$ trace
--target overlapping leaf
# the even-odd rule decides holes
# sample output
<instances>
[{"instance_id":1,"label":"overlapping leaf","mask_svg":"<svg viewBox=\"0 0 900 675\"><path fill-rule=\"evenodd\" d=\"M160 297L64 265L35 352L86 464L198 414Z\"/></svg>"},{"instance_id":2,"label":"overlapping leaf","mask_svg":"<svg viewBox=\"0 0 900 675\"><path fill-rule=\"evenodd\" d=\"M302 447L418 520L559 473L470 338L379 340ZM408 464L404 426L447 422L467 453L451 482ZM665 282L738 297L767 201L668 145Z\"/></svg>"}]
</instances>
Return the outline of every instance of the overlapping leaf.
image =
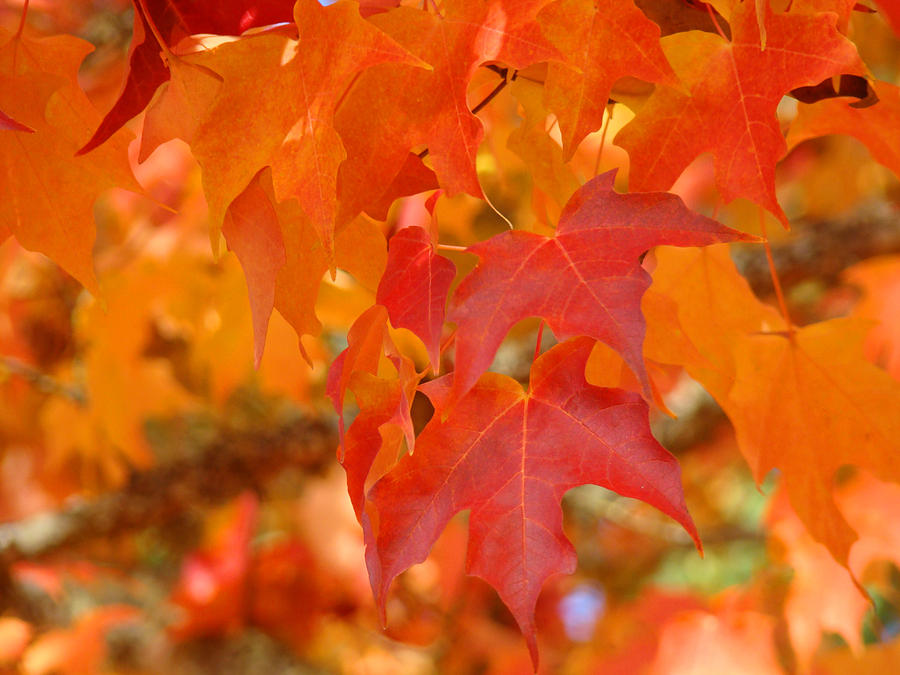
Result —
<instances>
[{"instance_id":1,"label":"overlapping leaf","mask_svg":"<svg viewBox=\"0 0 900 675\"><path fill-rule=\"evenodd\" d=\"M258 367L262 359L269 319L274 306L277 274L287 260L278 215L265 191L256 177L232 203L226 215L223 230L229 249L235 252L242 265L247 282L254 327L255 362Z\"/></svg>"},{"instance_id":2,"label":"overlapping leaf","mask_svg":"<svg viewBox=\"0 0 900 675\"><path fill-rule=\"evenodd\" d=\"M538 17L547 36L566 58L566 63L550 63L545 88L547 107L558 117L565 158L570 159L585 136L600 127L613 84L621 77L630 76L678 87L678 82L659 45L660 30L629 0L557 0L543 9Z\"/></svg>"},{"instance_id":3,"label":"overlapping leaf","mask_svg":"<svg viewBox=\"0 0 900 675\"><path fill-rule=\"evenodd\" d=\"M835 473L842 465L865 467L883 480L900 480L900 469L893 459L900 450L900 384L864 359L862 345L867 329L864 321L853 319L835 320L803 327L790 337L779 315L755 299L724 250L675 251L659 250L653 289L675 303L678 309L667 316L651 310L647 320L656 327L648 340L648 356L663 362L682 364L716 398L735 426L739 445L758 483L774 468L779 468L792 506L812 536L827 547L837 561L847 566L850 547L857 537L837 507L833 493Z\"/></svg>"},{"instance_id":4,"label":"overlapping leaf","mask_svg":"<svg viewBox=\"0 0 900 675\"><path fill-rule=\"evenodd\" d=\"M575 191L581 186L574 170L564 161L563 152L559 145L544 129L548 114L543 101L543 87L534 82L521 78L513 82L510 89L524 111L524 118L521 125L510 134L507 143L508 148L521 158L528 168L533 182L535 210L537 216L549 225L557 221L561 210ZM543 194L555 202L549 209Z\"/></svg>"},{"instance_id":5,"label":"overlapping leaf","mask_svg":"<svg viewBox=\"0 0 900 675\"><path fill-rule=\"evenodd\" d=\"M12 35L0 29L0 106L10 117L28 129L0 130L0 173L3 185L3 196L0 200L0 233L9 232L26 248L46 254L93 292L98 292L92 257L95 234L93 205L99 195L114 186L139 192L141 188L133 177L126 155L127 134L117 135L103 150L86 157L75 157L75 152L91 132L91 128L98 115L75 80L80 63L92 49L88 43L70 36L32 38L27 35Z\"/></svg>"},{"instance_id":6,"label":"overlapping leaf","mask_svg":"<svg viewBox=\"0 0 900 675\"><path fill-rule=\"evenodd\" d=\"M900 148L892 141L900 132L900 88L885 82L875 82L873 88L879 99L875 105L863 108L852 107L847 99L836 98L812 104L799 104L797 117L792 123L787 139L788 147L794 147L806 139L832 134L844 134L853 136L865 144L877 161L892 170L896 176L900 176Z\"/></svg>"},{"instance_id":7,"label":"overlapping leaf","mask_svg":"<svg viewBox=\"0 0 900 675\"><path fill-rule=\"evenodd\" d=\"M326 392L340 418L340 428L343 437L343 418L344 398L352 375L356 372L377 373L381 358L384 354L384 345L386 337L387 317L386 308L375 304L355 321L347 335L348 347L335 358L329 370Z\"/></svg>"},{"instance_id":8,"label":"overlapping leaf","mask_svg":"<svg viewBox=\"0 0 900 675\"><path fill-rule=\"evenodd\" d=\"M451 517L462 509L471 509L467 570L494 586L515 617L528 642L533 658L537 660L533 611L541 586L551 574L574 571L576 555L563 533L560 500L565 491L579 484L595 483L627 496L642 499L674 518L697 540L696 531L684 505L677 461L653 439L648 426L648 407L638 395L618 390L593 387L584 380L584 368L594 340L579 338L555 347L534 362L528 393L513 379L494 373L485 374L444 420L437 413L418 437L415 454L405 458L370 491L377 515L364 518L367 537L367 560L373 589L383 608L391 581L406 568L422 560ZM437 410L444 409L451 384L446 376L422 386Z\"/></svg>"},{"instance_id":9,"label":"overlapping leaf","mask_svg":"<svg viewBox=\"0 0 900 675\"><path fill-rule=\"evenodd\" d=\"M751 466L758 481L774 468L780 468L793 507L813 537L826 545L839 563L848 564L850 547L857 537L836 506L833 493L835 473L842 465L853 465L868 469L883 480L900 481L900 470L895 459L900 450L900 384L864 359L861 348L868 328L864 322L847 318L811 325L798 331L793 342L780 335L751 336L736 345L737 383L729 395L733 405L729 413L735 423L739 444L759 460Z\"/></svg>"},{"instance_id":10,"label":"overlapping leaf","mask_svg":"<svg viewBox=\"0 0 900 675\"><path fill-rule=\"evenodd\" d=\"M661 193L619 195L613 189L614 171L586 183L567 203L554 238L521 231L506 232L468 248L481 259L477 267L461 282L452 299L450 320L457 322L456 361L452 400L458 400L490 365L497 348L514 323L530 316L542 317L560 340L583 334L602 341L618 351L641 382L648 397L651 390L641 354L646 324L640 310L641 297L649 285L649 275L641 268L640 255L657 245L697 246L749 238L687 209L677 196Z\"/></svg>"},{"instance_id":11,"label":"overlapping leaf","mask_svg":"<svg viewBox=\"0 0 900 675\"><path fill-rule=\"evenodd\" d=\"M260 170L270 165L276 201L296 198L314 227L329 258L332 254L337 204L336 189L337 170L346 153L330 119L335 105L355 75L374 64L394 61L421 66L421 62L360 16L357 7L347 2L324 8L315 0L299 0L293 16L299 32L297 40L284 31L246 37L182 58L188 63L219 75L222 81L220 93L207 111L195 112L203 121L192 124L191 149L201 166L213 227L221 226L227 208ZM161 105L148 113L148 118L168 115L170 111Z\"/></svg>"},{"instance_id":12,"label":"overlapping leaf","mask_svg":"<svg viewBox=\"0 0 900 675\"><path fill-rule=\"evenodd\" d=\"M463 192L482 198L475 165L476 154L484 133L481 121L470 112L466 90L475 71L481 63L498 62L517 68L559 57L559 53L542 35L534 16L541 3L504 0L453 0L442 3L440 16L408 7L373 16L370 20L434 69L379 67L362 74L336 114L336 126L348 151L348 160L340 169L341 196L358 210L382 193L406 160L409 149L425 144L441 186L450 195Z\"/></svg>"},{"instance_id":13,"label":"overlapping leaf","mask_svg":"<svg viewBox=\"0 0 900 675\"><path fill-rule=\"evenodd\" d=\"M407 328L420 337L426 346L433 369L437 373L440 365L440 343L448 291L456 273L455 265L447 259L436 254L428 232L420 227L407 227L396 233L390 240L387 266L377 292L376 301L385 306L394 326Z\"/></svg>"},{"instance_id":14,"label":"overlapping leaf","mask_svg":"<svg viewBox=\"0 0 900 675\"><path fill-rule=\"evenodd\" d=\"M706 32L677 33L662 40L665 54L689 94L673 87L658 86L647 102L637 111L635 119L616 136L615 142L627 150L631 159L630 187L636 191L668 189L691 162L702 153L711 152L715 162L717 187L725 203L741 196L758 204L788 223L775 195L774 171L776 163L788 149L774 113L783 96L796 87L814 85L831 76L843 73L863 74L863 67L853 44L837 32L834 14L774 13L766 9L767 38L764 49L753 2L736 3L731 16L731 40Z\"/></svg>"},{"instance_id":15,"label":"overlapping leaf","mask_svg":"<svg viewBox=\"0 0 900 675\"><path fill-rule=\"evenodd\" d=\"M399 458L404 437L411 452L415 442L410 409L420 377L410 359L399 353L388 332L388 311L377 303L358 318L348 333L348 347L336 357L329 370L326 392L338 413L341 442L340 458L347 475L348 489L357 517L361 519L367 485L394 465ZM345 435L343 414L346 389L353 391L360 412ZM395 376L383 376L385 361L393 366Z\"/></svg>"},{"instance_id":16,"label":"overlapping leaf","mask_svg":"<svg viewBox=\"0 0 900 675\"><path fill-rule=\"evenodd\" d=\"M256 364L261 360L266 340L267 328L273 307L277 308L301 338L305 335L318 335L321 325L315 311L321 279L329 264L329 260L312 225L295 199L276 203L269 171L265 170L252 179L250 184L231 204L226 212L223 233L229 248L235 252L242 265L249 292L253 318ZM350 223L337 234L334 253L336 264L358 277L362 283L372 285L372 280L380 277L385 265L384 237L369 221L359 218Z\"/></svg>"},{"instance_id":17,"label":"overlapping leaf","mask_svg":"<svg viewBox=\"0 0 900 675\"><path fill-rule=\"evenodd\" d=\"M193 0L147 0L143 2L134 0L134 25L129 57L129 69L126 81L117 101L86 144L79 151L80 155L90 151L106 141L129 120L146 108L158 87L169 79L171 65L163 55L182 38L195 34L238 35L249 28L291 21L293 0ZM164 45L157 39L162 38Z\"/></svg>"}]
</instances>

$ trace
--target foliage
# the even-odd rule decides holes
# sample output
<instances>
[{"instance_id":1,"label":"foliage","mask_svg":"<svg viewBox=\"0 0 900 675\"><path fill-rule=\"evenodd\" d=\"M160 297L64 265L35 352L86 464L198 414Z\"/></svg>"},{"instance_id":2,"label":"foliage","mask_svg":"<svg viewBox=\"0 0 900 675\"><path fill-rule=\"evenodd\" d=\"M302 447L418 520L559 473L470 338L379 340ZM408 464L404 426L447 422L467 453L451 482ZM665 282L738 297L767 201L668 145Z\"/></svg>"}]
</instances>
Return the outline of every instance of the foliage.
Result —
<instances>
[{"instance_id":1,"label":"foliage","mask_svg":"<svg viewBox=\"0 0 900 675\"><path fill-rule=\"evenodd\" d=\"M900 506L900 325L900 237L897 233L900 113L896 9L838 0L425 0L345 0L325 6L314 0L34 2L0 4L0 440L0 598L0 667L25 673L166 672L547 672L867 673L896 652L900 546L892 516Z\"/></svg>"}]
</instances>

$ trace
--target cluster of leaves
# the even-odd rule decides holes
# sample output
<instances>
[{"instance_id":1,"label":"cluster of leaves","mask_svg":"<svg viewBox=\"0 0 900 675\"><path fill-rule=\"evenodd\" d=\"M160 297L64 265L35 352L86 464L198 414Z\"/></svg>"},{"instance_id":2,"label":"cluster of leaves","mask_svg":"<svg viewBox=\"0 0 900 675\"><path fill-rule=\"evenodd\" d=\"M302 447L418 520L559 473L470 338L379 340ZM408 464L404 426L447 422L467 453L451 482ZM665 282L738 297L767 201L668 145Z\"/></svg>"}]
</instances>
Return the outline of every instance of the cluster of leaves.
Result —
<instances>
[{"instance_id":1,"label":"cluster of leaves","mask_svg":"<svg viewBox=\"0 0 900 675\"><path fill-rule=\"evenodd\" d=\"M452 551L464 537L456 514L469 511L465 570L493 586L521 631L537 669L539 597L562 593L558 574L576 572L576 553L564 530L562 496L587 483L654 507L684 528L669 540L703 540L686 505L681 465L651 433L651 421L671 413L694 381L715 399L757 486L776 468L781 492L768 513L769 534L796 575L777 600L766 597L767 581L714 599L650 592L617 608L623 633L604 647L572 658L550 627L546 638L554 665L575 669L618 662L651 672L678 672L699 657L708 672L772 672L833 667L815 658L823 633L836 633L859 651L868 600L862 590L876 561L900 561L890 514L899 500L900 336L895 311L900 280L897 257L867 261L844 276L868 294L852 309L821 289L801 322L798 295L784 293L772 262L772 243L792 241L782 228L854 208L865 198L889 199L900 171L893 134L900 133L900 47L887 22L900 22L894 4L867 8L849 0L713 0L709 3L618 0L345 1L326 6L314 0L135 0L127 64L111 46L83 66L91 45L67 33L113 31L122 2L98 17L76 2L67 13L23 6L0 16L0 262L4 276L0 344L10 377L2 385L3 488L15 496L0 511L11 522L79 491L120 488L132 473L186 452L163 438L176 433L202 435L203 422L278 426L289 415L278 395L324 415L324 399L338 416L338 458L345 471L354 544L383 623L392 623L391 586L400 574L430 556L440 608L487 627L485 594L452 587ZM309 656L322 632L314 616L373 611L355 585L343 590L332 549L315 548L329 533L270 508L269 515L293 535L254 550L260 500L245 492L232 510L211 519L209 540L183 561L181 576L167 597L184 615L168 629L175 642L257 626ZM70 645L136 619L133 609L111 605L86 615L72 628L31 641L32 623L8 617L0 630L12 646L1 658L36 674L61 669ZM768 257L776 296L759 299L731 260L734 249ZM463 672L479 658L501 673L523 668L518 656L504 664L485 638L473 657L446 653L443 666ZM525 354L527 378L502 373L506 347ZM606 537L625 570L635 543ZM563 599L595 607L598 598L575 590ZM98 646L78 668L97 669L104 655ZM15 579L42 579L27 565L11 572ZM878 45L850 40L868 31L881 37ZM423 641L414 626L396 636ZM305 615L285 597L308 601ZM322 516L307 504L302 521Z\"/></svg>"}]
</instances>

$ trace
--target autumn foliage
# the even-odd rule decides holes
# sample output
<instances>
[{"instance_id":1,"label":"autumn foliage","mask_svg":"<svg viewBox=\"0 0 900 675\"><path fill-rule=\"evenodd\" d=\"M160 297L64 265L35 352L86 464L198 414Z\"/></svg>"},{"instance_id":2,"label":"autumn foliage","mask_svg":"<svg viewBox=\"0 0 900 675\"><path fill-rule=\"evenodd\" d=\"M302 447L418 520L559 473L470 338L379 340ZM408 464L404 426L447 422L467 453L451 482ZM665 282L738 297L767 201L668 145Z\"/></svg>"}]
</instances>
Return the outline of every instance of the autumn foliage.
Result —
<instances>
[{"instance_id":1,"label":"autumn foliage","mask_svg":"<svg viewBox=\"0 0 900 675\"><path fill-rule=\"evenodd\" d=\"M900 533L894 521L900 502L900 11L892 0L338 0L123 0L52 2L9 0L0 13L0 671L32 674L113 672L568 673L887 673L900 662Z\"/></svg>"}]
</instances>

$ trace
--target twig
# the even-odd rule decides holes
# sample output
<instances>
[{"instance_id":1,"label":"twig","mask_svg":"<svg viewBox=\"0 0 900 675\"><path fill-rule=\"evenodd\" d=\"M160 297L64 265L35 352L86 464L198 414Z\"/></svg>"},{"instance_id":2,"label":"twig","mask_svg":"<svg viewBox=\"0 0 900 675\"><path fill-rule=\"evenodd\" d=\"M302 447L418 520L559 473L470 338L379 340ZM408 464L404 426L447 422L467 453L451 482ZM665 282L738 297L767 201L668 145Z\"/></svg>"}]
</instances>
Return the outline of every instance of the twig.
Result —
<instances>
[{"instance_id":1,"label":"twig","mask_svg":"<svg viewBox=\"0 0 900 675\"><path fill-rule=\"evenodd\" d=\"M479 112L511 82L516 80L518 76L518 71L514 71L510 77L508 68L502 68L493 64L487 64L485 68L500 75L502 79L492 91L487 94L484 98L471 109L472 114L476 114ZM426 148L417 154L420 159L424 159L429 153L429 149Z\"/></svg>"},{"instance_id":2,"label":"twig","mask_svg":"<svg viewBox=\"0 0 900 675\"><path fill-rule=\"evenodd\" d=\"M82 405L87 405L87 394L81 387L63 383L49 375L13 357L5 356L0 356L0 373L5 369L9 374L21 377L30 383L43 393L61 396Z\"/></svg>"}]
</instances>

